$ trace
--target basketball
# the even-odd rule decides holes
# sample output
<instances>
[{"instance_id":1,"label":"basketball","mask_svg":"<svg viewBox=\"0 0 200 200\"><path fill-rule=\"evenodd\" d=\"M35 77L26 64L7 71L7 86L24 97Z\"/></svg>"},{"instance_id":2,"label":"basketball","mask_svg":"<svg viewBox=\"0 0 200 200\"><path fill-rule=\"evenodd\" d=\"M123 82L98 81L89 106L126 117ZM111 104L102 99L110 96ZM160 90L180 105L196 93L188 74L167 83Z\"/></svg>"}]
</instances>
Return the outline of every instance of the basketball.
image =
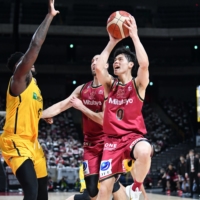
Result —
<instances>
[{"instance_id":1,"label":"basketball","mask_svg":"<svg viewBox=\"0 0 200 200\"><path fill-rule=\"evenodd\" d=\"M121 39L129 36L129 30L123 25L127 22L125 20L129 19L130 14L128 12L124 11L115 11L117 12L113 12L109 17L107 21L107 29L110 34L115 38L117 39Z\"/></svg>"}]
</instances>

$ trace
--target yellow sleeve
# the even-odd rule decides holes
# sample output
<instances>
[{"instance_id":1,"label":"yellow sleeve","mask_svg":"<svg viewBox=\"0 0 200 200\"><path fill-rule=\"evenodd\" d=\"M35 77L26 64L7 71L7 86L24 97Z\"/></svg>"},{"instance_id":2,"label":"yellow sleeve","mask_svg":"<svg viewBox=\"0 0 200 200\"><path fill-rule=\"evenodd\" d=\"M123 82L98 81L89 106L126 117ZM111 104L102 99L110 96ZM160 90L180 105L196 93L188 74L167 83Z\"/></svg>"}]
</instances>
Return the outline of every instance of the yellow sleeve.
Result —
<instances>
[{"instance_id":1,"label":"yellow sleeve","mask_svg":"<svg viewBox=\"0 0 200 200\"><path fill-rule=\"evenodd\" d=\"M80 192L82 193L86 188L86 186L84 178L83 164L81 164L79 170L79 175L81 187L80 188Z\"/></svg>"}]
</instances>

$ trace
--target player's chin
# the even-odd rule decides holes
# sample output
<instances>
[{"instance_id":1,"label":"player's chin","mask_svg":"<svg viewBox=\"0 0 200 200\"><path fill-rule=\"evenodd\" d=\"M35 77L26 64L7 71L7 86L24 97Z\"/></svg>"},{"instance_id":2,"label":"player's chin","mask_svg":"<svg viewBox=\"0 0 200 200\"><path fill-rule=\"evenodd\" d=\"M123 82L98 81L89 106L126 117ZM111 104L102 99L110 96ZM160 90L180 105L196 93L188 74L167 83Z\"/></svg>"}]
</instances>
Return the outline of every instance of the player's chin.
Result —
<instances>
[{"instance_id":1,"label":"player's chin","mask_svg":"<svg viewBox=\"0 0 200 200\"><path fill-rule=\"evenodd\" d=\"M122 73L118 72L120 71L114 70L114 75L118 76L119 75Z\"/></svg>"}]
</instances>

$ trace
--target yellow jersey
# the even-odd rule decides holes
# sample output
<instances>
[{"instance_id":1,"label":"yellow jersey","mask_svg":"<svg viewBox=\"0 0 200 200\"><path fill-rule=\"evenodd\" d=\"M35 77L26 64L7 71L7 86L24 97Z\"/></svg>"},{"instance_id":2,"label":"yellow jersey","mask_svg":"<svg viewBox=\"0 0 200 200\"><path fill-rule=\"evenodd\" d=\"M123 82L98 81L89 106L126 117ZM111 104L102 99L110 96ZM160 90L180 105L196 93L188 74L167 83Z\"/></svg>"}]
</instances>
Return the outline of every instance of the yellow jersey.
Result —
<instances>
[{"instance_id":1,"label":"yellow jersey","mask_svg":"<svg viewBox=\"0 0 200 200\"><path fill-rule=\"evenodd\" d=\"M3 135L1 136L6 137L12 135L12 136L16 135L16 136L33 142L37 139L38 135L38 124L42 113L43 107L43 101L40 90L38 87L34 78L33 78L28 86L20 95L16 96L12 96L10 93L10 83L9 83L7 91L6 104L6 118Z\"/></svg>"}]
</instances>

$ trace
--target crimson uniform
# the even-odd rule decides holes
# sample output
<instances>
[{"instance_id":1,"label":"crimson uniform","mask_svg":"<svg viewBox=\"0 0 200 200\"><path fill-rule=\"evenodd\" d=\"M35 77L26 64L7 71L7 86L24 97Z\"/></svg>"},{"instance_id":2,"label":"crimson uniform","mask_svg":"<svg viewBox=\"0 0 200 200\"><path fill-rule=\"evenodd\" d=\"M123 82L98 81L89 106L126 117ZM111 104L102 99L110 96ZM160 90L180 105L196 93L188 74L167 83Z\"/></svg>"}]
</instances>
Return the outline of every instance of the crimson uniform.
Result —
<instances>
[{"instance_id":1,"label":"crimson uniform","mask_svg":"<svg viewBox=\"0 0 200 200\"><path fill-rule=\"evenodd\" d=\"M135 80L131 80L128 84L123 85L119 83L118 79L115 79L111 90L108 96L105 109L104 114L103 130L105 135L104 144L104 148L103 153L100 170L100 180L102 180L113 175L122 173L124 172L123 161L125 159L132 159L130 153L134 145L139 141L145 139L143 134L146 134L146 129L141 111L142 110L143 102L137 91Z\"/></svg>"},{"instance_id":2,"label":"crimson uniform","mask_svg":"<svg viewBox=\"0 0 200 200\"><path fill-rule=\"evenodd\" d=\"M83 164L84 172L85 177L90 175L99 174L100 163L101 161L104 143L103 138L104 134L102 125L99 124L93 121L85 115L83 113L83 122L84 144L84 160ZM95 112L102 112L103 110L104 96L104 91L102 86L94 87L92 85L92 81L87 83L83 86L83 87L81 91L81 99L84 105L91 110Z\"/></svg>"}]
</instances>

